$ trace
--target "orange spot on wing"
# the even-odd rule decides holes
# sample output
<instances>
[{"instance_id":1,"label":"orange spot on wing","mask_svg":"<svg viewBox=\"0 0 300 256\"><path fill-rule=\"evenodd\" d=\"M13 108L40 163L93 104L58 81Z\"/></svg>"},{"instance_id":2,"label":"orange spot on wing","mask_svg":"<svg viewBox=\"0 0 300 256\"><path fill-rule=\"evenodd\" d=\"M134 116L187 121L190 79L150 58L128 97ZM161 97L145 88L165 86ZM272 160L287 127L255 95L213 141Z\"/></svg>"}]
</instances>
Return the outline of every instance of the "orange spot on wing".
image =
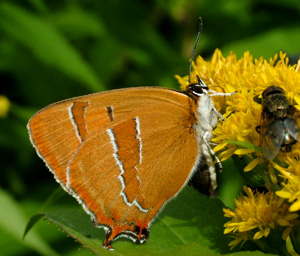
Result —
<instances>
[{"instance_id":1,"label":"orange spot on wing","mask_svg":"<svg viewBox=\"0 0 300 256\"><path fill-rule=\"evenodd\" d=\"M86 140L87 136L87 132L85 120L85 108L88 107L89 103L87 102L74 102L74 103L71 109L76 127L77 127L78 133L82 141Z\"/></svg>"},{"instance_id":2,"label":"orange spot on wing","mask_svg":"<svg viewBox=\"0 0 300 256\"><path fill-rule=\"evenodd\" d=\"M124 122L113 127L113 130L116 138L116 142L118 146L118 152L117 152L119 160L122 162L124 170L124 174L122 174L126 187L124 191L126 193L128 200L132 203L136 197L139 187L139 182L137 178L137 172L135 168L139 163L140 147L140 143L136 136L137 136L136 123L134 119L129 120Z\"/></svg>"}]
</instances>

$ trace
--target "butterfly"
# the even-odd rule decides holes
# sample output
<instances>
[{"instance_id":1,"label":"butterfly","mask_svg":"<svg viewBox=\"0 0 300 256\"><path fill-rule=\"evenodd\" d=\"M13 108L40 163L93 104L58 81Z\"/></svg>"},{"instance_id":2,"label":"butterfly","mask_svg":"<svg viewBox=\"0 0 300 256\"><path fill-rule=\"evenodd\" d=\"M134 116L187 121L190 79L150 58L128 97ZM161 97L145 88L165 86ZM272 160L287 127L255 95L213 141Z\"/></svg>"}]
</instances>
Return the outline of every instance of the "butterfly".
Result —
<instances>
[{"instance_id":1,"label":"butterfly","mask_svg":"<svg viewBox=\"0 0 300 256\"><path fill-rule=\"evenodd\" d=\"M28 127L31 141L38 154L44 161L56 179L65 190L78 200L84 209L90 216L94 225L106 229L106 236L103 246L107 249L113 249L112 242L121 236L126 237L137 243L143 243L149 238L149 229L156 216L169 201L176 196L187 183L203 160L207 165L212 189L216 188L216 176L213 160L214 153L209 144L212 135L212 131L222 116L215 108L211 97L218 96L230 96L235 93L220 93L209 89L207 85L197 76L197 82L189 84L185 92L159 87L142 87L112 90L69 99L52 104L39 111L29 120ZM200 26L197 41L201 33L202 20L200 20ZM216 161L221 165L220 161L215 156Z\"/></svg>"}]
</instances>

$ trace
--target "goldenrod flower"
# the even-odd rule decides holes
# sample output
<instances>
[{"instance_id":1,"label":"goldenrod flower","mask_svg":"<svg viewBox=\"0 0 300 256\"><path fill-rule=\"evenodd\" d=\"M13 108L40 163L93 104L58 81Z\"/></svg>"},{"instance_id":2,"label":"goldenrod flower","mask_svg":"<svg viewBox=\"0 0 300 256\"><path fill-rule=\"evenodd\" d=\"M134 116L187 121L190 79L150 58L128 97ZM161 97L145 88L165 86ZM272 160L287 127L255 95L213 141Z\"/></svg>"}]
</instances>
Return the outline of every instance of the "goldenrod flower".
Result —
<instances>
[{"instance_id":1,"label":"goldenrod flower","mask_svg":"<svg viewBox=\"0 0 300 256\"><path fill-rule=\"evenodd\" d=\"M272 237L279 235L279 240L283 241L280 237L285 240L290 234L299 216L295 212L300 210L300 157L300 141L295 144L291 152L279 152L274 160L268 161L260 150L260 133L256 128L261 125L262 107L261 103L262 93L265 89L271 86L281 87L290 103L300 110L300 59L297 65L289 65L289 59L282 53L276 55L268 60L261 58L255 60L249 52L245 52L242 58L238 59L235 54L231 53L226 57L222 55L220 50L216 50L212 57L211 61L206 61L199 56L193 64L193 70L191 74L191 82L197 82L197 74L211 89L221 92L229 92L238 91L235 95L223 99L213 98L215 106L227 120L219 123L213 132L214 136L211 141L216 145L214 150L222 162L232 157L243 164L243 172L249 172L247 178L252 176L257 184L268 186L268 193L252 192L251 188L244 187L246 194L235 201L236 206L235 210L224 209L225 216L232 219L225 224L225 234L230 234L235 239L228 245L232 248L249 240L259 242L261 238L266 237L270 238L269 234L272 233ZM175 76L181 85L181 89L185 90L190 81L188 76L183 77Z\"/></svg>"},{"instance_id":2,"label":"goldenrod flower","mask_svg":"<svg viewBox=\"0 0 300 256\"><path fill-rule=\"evenodd\" d=\"M228 245L232 248L241 242L243 243L248 240L257 240L263 237L267 237L273 230L279 227L282 227L282 239L287 239L295 220L298 216L298 214L292 213L289 212L289 205L283 201L285 200L278 197L271 191L264 193L260 193L257 191L253 192L250 188L244 186L244 191L246 192L246 196L242 196L235 200L236 207L234 211L228 209L224 209L224 216L232 219L224 225L225 229L224 233L227 234L229 233L233 235L235 239Z\"/></svg>"},{"instance_id":3,"label":"goldenrod flower","mask_svg":"<svg viewBox=\"0 0 300 256\"><path fill-rule=\"evenodd\" d=\"M259 150L260 142L260 134L256 131L256 127L260 125L262 107L260 103L262 93L268 86L278 86L285 90L287 99L300 105L300 62L297 66L288 64L289 60L284 53L277 54L268 61L262 58L254 59L249 52L245 52L243 57L238 59L235 54L231 53L226 57L222 55L221 51L217 49L213 55L211 61L205 61L200 55L195 61L191 75L192 82L196 82L196 74L211 88L215 90L229 92L238 91L234 96L224 98L224 100L214 99L216 108L223 113L226 118L226 122L219 122L214 132L214 137L211 141L217 145L214 149L215 152L220 152L219 158L223 161L229 158L233 155L239 156L247 156L244 171L250 171L258 165L264 164L269 165L267 160ZM277 156L285 164L285 157L300 155L300 143L296 143L292 152L287 153L279 152ZM184 91L189 82L188 76L182 77L176 76ZM274 172L271 181L278 181ZM240 144L235 142L242 142L245 144Z\"/></svg>"},{"instance_id":4,"label":"goldenrod flower","mask_svg":"<svg viewBox=\"0 0 300 256\"><path fill-rule=\"evenodd\" d=\"M291 203L289 210L292 212L299 211L300 209L300 163L298 162L294 159L290 159L290 165L288 168L284 168L277 165L277 169L280 171L286 181L281 183L283 187L282 190L276 192L276 195L283 198L288 199L288 202Z\"/></svg>"},{"instance_id":5,"label":"goldenrod flower","mask_svg":"<svg viewBox=\"0 0 300 256\"><path fill-rule=\"evenodd\" d=\"M253 171L253 175L257 175L269 187L269 191L265 193L254 192L249 188L244 188L246 195L235 201L237 207L234 211L224 208L225 216L232 219L225 224L225 234L231 234L235 239L228 245L233 247L248 240L256 241L264 237L268 237L271 232L279 233L284 240L288 237L298 217L294 212L300 210L300 163L298 163L300 152L300 142L296 143L291 152L279 152L273 161L266 160L260 148L260 135L256 128L261 124L262 107L261 102L262 92L270 86L281 87L286 93L287 99L298 109L300 102L300 61L295 65L289 65L289 60L284 53L277 54L268 61L262 58L254 59L249 52L245 52L243 57L239 59L232 52L225 58L220 50L216 50L210 62L198 57L193 65L193 70L191 74L191 82L196 82L197 74L211 89L222 92L238 91L234 96L221 99L213 98L216 108L224 114L226 121L219 123L213 132L214 136L211 141L216 144L214 151L218 153L219 158L223 161L233 156L242 159L245 172ZM181 86L184 91L189 82L189 76L182 77L176 76ZM281 182L282 187L278 186Z\"/></svg>"}]
</instances>

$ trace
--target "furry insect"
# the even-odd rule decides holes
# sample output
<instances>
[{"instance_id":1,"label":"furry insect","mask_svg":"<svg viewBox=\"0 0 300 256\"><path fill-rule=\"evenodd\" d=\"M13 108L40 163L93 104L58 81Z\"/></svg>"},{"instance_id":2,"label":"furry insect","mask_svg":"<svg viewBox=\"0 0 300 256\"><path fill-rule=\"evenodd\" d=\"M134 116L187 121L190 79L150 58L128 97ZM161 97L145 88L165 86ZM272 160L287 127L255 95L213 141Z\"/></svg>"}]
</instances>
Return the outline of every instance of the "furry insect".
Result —
<instances>
[{"instance_id":1,"label":"furry insect","mask_svg":"<svg viewBox=\"0 0 300 256\"><path fill-rule=\"evenodd\" d=\"M262 94L262 106L263 108L261 118L261 125L256 127L257 132L260 133L260 144L263 153L268 160L274 159L280 150L284 152L290 152L297 141L299 141L299 122L300 112L292 105L288 101L285 95L285 91L281 87L269 86Z\"/></svg>"}]
</instances>

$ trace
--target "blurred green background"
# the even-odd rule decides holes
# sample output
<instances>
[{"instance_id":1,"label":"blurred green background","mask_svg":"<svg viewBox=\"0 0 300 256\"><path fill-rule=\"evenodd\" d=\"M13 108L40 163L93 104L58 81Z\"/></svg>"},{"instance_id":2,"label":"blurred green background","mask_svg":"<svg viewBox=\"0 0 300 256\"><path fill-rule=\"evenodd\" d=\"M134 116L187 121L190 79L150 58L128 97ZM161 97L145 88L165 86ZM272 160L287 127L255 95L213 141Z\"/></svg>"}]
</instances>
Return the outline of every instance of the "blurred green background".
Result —
<instances>
[{"instance_id":1,"label":"blurred green background","mask_svg":"<svg viewBox=\"0 0 300 256\"><path fill-rule=\"evenodd\" d=\"M78 245L54 226L41 222L31 231L26 239L22 242L22 236L26 223L31 216L39 211L47 198L59 186L54 180L52 175L37 156L29 141L26 126L28 120L36 111L49 104L67 98L109 89L136 86L161 86L175 88L179 87L174 75L186 76L198 26L197 19L200 15L205 23L197 52L209 61L214 50L219 47L226 56L232 49L240 58L247 49L256 57L262 56L268 59L281 50L285 51L291 56L297 56L300 52L300 4L298 0L242 0L225 1L217 0L207 0L191 1L183 0L121 1L71 0L51 1L39 0L9 1L1 0L0 5L0 156L1 169L0 176L0 255L54 255L54 251L64 255L78 255ZM4 107L8 106L5 96L10 104L7 114Z\"/></svg>"}]
</instances>

